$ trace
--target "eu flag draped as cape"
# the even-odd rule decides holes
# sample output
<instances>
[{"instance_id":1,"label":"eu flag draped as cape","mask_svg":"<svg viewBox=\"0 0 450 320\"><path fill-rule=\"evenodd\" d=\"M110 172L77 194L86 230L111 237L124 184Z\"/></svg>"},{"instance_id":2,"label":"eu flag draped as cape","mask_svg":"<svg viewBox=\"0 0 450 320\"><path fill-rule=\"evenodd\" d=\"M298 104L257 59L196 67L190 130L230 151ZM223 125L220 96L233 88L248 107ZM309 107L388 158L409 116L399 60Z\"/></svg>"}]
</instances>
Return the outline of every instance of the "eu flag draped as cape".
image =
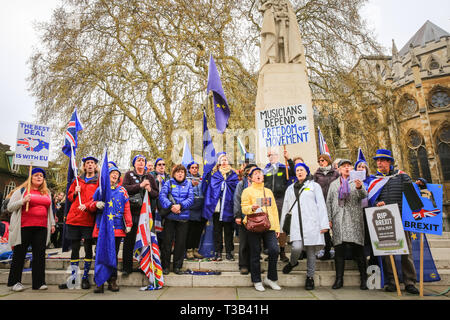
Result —
<instances>
[{"instance_id":1,"label":"eu flag draped as cape","mask_svg":"<svg viewBox=\"0 0 450 320\"><path fill-rule=\"evenodd\" d=\"M117 265L115 247L114 220L113 203L111 197L111 187L108 166L107 152L105 150L99 182L100 193L98 193L99 198L93 200L105 202L105 206L99 219L97 219L97 224L99 231L96 249L95 262L95 271L94 280L97 286L101 286L105 281L109 280L114 269L117 269Z\"/></svg>"}]
</instances>

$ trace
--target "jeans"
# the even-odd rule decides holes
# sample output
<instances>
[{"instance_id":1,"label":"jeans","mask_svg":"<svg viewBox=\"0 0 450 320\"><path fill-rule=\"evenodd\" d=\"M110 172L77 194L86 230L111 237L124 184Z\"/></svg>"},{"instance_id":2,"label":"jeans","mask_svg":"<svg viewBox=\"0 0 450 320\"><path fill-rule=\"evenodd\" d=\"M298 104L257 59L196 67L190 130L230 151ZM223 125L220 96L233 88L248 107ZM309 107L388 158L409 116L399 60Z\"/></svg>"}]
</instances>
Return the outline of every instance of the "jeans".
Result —
<instances>
[{"instance_id":1,"label":"jeans","mask_svg":"<svg viewBox=\"0 0 450 320\"><path fill-rule=\"evenodd\" d=\"M131 229L129 233L126 234L123 245L123 250L122 254L123 262L123 271L125 271L129 273L131 273L133 268L133 254L136 238L139 221L140 216L138 215L132 215L132 222L133 224Z\"/></svg>"},{"instance_id":2,"label":"jeans","mask_svg":"<svg viewBox=\"0 0 450 320\"><path fill-rule=\"evenodd\" d=\"M173 263L173 268L182 268L184 258L186 249L186 240L188 229L188 221L179 221L175 220L165 219L164 224L164 231L163 246L161 252L161 260L163 269L170 269L170 260L171 256L172 242L174 242Z\"/></svg>"},{"instance_id":3,"label":"jeans","mask_svg":"<svg viewBox=\"0 0 450 320\"><path fill-rule=\"evenodd\" d=\"M250 259L249 244L248 235L249 231L245 228L244 224L241 223L241 225L238 225L239 229L239 268L248 268L249 270L250 264Z\"/></svg>"},{"instance_id":4,"label":"jeans","mask_svg":"<svg viewBox=\"0 0 450 320\"><path fill-rule=\"evenodd\" d=\"M225 249L227 253L231 253L234 249L233 238L234 230L233 226L233 222L228 222L220 221L220 212L214 212L213 217L214 240L215 246L215 251L221 253L223 250L223 238L225 238Z\"/></svg>"},{"instance_id":5,"label":"jeans","mask_svg":"<svg viewBox=\"0 0 450 320\"><path fill-rule=\"evenodd\" d=\"M276 281L278 280L277 271L277 263L279 252L278 241L276 237L275 231L270 230L262 233L248 232L248 239L250 251L250 265L251 279L253 283L261 282L261 267L260 263L261 245L261 240L264 240L268 250L269 261L268 266L268 274L267 276L269 280Z\"/></svg>"},{"instance_id":6,"label":"jeans","mask_svg":"<svg viewBox=\"0 0 450 320\"><path fill-rule=\"evenodd\" d=\"M299 240L297 241L293 241L292 244L290 263L292 265L296 265L301 254L303 250L306 250L307 258L307 277L313 277L315 272L316 258L315 254L316 248L315 246L304 246L303 244L303 240Z\"/></svg>"}]
</instances>

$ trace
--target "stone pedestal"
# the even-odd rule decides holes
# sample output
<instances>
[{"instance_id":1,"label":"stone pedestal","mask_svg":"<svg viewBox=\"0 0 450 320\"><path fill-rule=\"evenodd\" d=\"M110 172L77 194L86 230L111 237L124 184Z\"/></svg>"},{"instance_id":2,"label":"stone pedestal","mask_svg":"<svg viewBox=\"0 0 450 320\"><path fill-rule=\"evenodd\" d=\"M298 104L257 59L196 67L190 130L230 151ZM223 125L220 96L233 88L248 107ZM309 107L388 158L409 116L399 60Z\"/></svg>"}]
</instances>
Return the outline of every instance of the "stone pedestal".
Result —
<instances>
[{"instance_id":1,"label":"stone pedestal","mask_svg":"<svg viewBox=\"0 0 450 320\"><path fill-rule=\"evenodd\" d=\"M271 109L299 105L305 105L309 133L307 141L285 146L291 158L296 156L300 156L304 159L306 164L310 167L311 173L314 173L318 166L317 159L316 129L314 123L312 104L312 97L305 65L304 63L296 64L265 64L259 74L257 95L256 99L255 116L258 117L258 112ZM268 163L267 153L268 149L259 134L257 134L257 148L256 160L258 165L262 166ZM284 163L283 150L283 145L271 148L277 150L280 156L279 162ZM256 117L256 128L258 129L258 119Z\"/></svg>"}]
</instances>

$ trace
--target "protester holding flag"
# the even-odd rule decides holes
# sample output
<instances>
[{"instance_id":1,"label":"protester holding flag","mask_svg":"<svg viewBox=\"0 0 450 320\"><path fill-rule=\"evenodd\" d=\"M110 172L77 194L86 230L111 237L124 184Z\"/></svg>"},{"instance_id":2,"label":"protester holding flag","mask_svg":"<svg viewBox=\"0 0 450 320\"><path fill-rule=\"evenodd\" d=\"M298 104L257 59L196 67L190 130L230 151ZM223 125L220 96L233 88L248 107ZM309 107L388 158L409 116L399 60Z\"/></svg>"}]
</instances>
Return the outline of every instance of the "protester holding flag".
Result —
<instances>
[{"instance_id":1,"label":"protester holding flag","mask_svg":"<svg viewBox=\"0 0 450 320\"><path fill-rule=\"evenodd\" d=\"M234 195L234 204L233 208L235 221L239 228L239 269L241 274L245 275L249 273L250 267L250 252L248 240L248 232L245 226L242 222L245 217L242 212L241 203L241 199L243 191L252 184L248 176L251 169L257 165L255 164L248 164L243 171L243 177L236 187Z\"/></svg>"},{"instance_id":2,"label":"protester holding flag","mask_svg":"<svg viewBox=\"0 0 450 320\"><path fill-rule=\"evenodd\" d=\"M83 174L74 180L70 186L67 198L72 204L66 219L67 237L71 242L72 249L71 258L71 264L75 270L79 265L79 254L81 242L83 238L85 251L84 268L84 273L82 279L82 289L89 289L90 285L88 276L92 261L93 255L92 247L93 243L92 233L95 221L95 215L96 209L91 206L93 199L93 195L98 187L98 183L97 166L98 160L91 155L82 159L83 163ZM67 289L67 283L59 285L59 289Z\"/></svg>"},{"instance_id":3,"label":"protester holding flag","mask_svg":"<svg viewBox=\"0 0 450 320\"><path fill-rule=\"evenodd\" d=\"M51 202L51 194L47 187L45 170L38 168L34 168L31 172L31 176L27 181L20 185L12 195L7 206L7 210L12 213L10 220L9 231L9 244L13 249L13 255L12 262L8 278L8 287L12 287L12 291L21 291L25 289L21 283L23 268L28 247L31 245L33 258L32 269L32 290L43 290L47 289L45 281L45 254L46 246L50 241L50 236L55 230L55 224ZM26 204L29 203L28 211L26 211Z\"/></svg>"},{"instance_id":4,"label":"protester holding flag","mask_svg":"<svg viewBox=\"0 0 450 320\"><path fill-rule=\"evenodd\" d=\"M131 231L125 236L123 247L123 266L122 275L127 276L133 272L133 251L135 244L137 231L141 209L145 192L148 191L150 198L151 209L154 213L159 195L159 191L157 183L152 175L146 171L146 167L147 159L142 155L137 155L133 158L132 165L134 169L127 172L126 173L123 179L122 185L128 193L129 197L130 208L132 216L132 226Z\"/></svg>"},{"instance_id":5,"label":"protester holding flag","mask_svg":"<svg viewBox=\"0 0 450 320\"><path fill-rule=\"evenodd\" d=\"M248 239L250 251L250 265L251 279L254 286L257 291L265 291L263 284L270 286L274 290L282 290L277 283L278 278L277 271L277 265L279 250L277 240L280 234L280 230L279 217L274 195L270 189L264 187L264 175L262 169L257 167L252 167L249 172L249 177L251 181L251 185L243 191L241 201L242 212L245 216L243 222L245 226L248 220L248 216L261 211L265 212L268 216L270 223L270 229L263 232L256 232L248 231ZM261 278L261 265L260 261L261 245L263 240L268 250L269 261L267 274L262 283ZM264 203L263 207L260 206Z\"/></svg>"},{"instance_id":6,"label":"protester holding flag","mask_svg":"<svg viewBox=\"0 0 450 320\"><path fill-rule=\"evenodd\" d=\"M164 184L159 197L161 204L164 209L170 208L170 213L165 217L164 224L164 242L161 251L161 257L163 273L167 275L170 271L170 261L172 245L172 241L174 241L173 271L177 274L182 274L181 270L186 249L186 240L188 229L188 222L190 214L190 208L194 202L194 194L192 185L190 181L186 179L187 173L186 168L180 164L174 167L172 171L172 178Z\"/></svg>"},{"instance_id":7,"label":"protester holding flag","mask_svg":"<svg viewBox=\"0 0 450 320\"><path fill-rule=\"evenodd\" d=\"M275 197L277 207L279 215L279 219L281 216L282 208L285 194L289 181L286 175L286 166L278 161L279 157L278 153L273 150L269 150L267 155L268 155L269 162L264 169L264 186L272 191ZM286 240L287 236L284 232L279 235L278 241L280 248L280 260L283 262L288 262L289 260L286 256L285 252Z\"/></svg>"},{"instance_id":8,"label":"protester holding flag","mask_svg":"<svg viewBox=\"0 0 450 320\"><path fill-rule=\"evenodd\" d=\"M112 166L108 169L109 173L111 193L111 203L106 203L101 200L101 190L99 187L93 196L94 202L90 205L96 207L97 209L104 210L105 205L112 207L110 212L113 223L113 231L115 239L116 266L117 264L117 257L122 239L126 236L126 233L130 232L132 225L132 218L130 208L128 193L124 187L118 185L121 174L117 167ZM108 290L115 292L120 290L117 284L117 267L112 272L108 282ZM99 238L99 228L103 218L105 218L102 211L97 211L96 222L93 233L93 238ZM103 293L104 289L104 285L102 284L93 291L96 293Z\"/></svg>"},{"instance_id":9,"label":"protester holding flag","mask_svg":"<svg viewBox=\"0 0 450 320\"><path fill-rule=\"evenodd\" d=\"M319 167L313 176L314 182L318 183L321 187L323 193L324 199L327 199L328 191L330 184L339 177L339 173L332 166L332 162L330 156L327 154L321 154L318 158ZM324 254L318 259L323 260L328 260L332 257L330 253L332 246L331 235L327 231L324 236L326 244L324 250Z\"/></svg>"},{"instance_id":10,"label":"protester holding flag","mask_svg":"<svg viewBox=\"0 0 450 320\"><path fill-rule=\"evenodd\" d=\"M369 205L378 207L391 204L398 204L400 213L402 213L402 200L404 189L404 185L412 182L411 178L404 172L399 170L394 169L393 165L395 161L390 150L382 149L378 149L373 159L376 160L377 167L377 171L376 175L372 175L368 191L369 195ZM405 231L407 245L410 253L407 255L401 255L401 269L403 276L403 282L405 285L405 289L408 293L415 294L419 294L418 290L415 286L417 276L412 255L411 235L409 231ZM386 256L383 264L383 269L387 283L385 290L389 292L396 292L396 287L394 281L394 277L389 256Z\"/></svg>"},{"instance_id":11,"label":"protester holding flag","mask_svg":"<svg viewBox=\"0 0 450 320\"><path fill-rule=\"evenodd\" d=\"M218 153L218 159L217 164L211 172L211 179L206 192L203 216L208 221L212 216L214 229L214 239L216 255L214 259L218 261L222 261L223 239L225 238L226 259L231 261L235 260L232 252L234 248L233 239L233 234L234 230L233 225L234 220L233 203L234 192L239 181L236 173L232 168L229 163L226 152Z\"/></svg>"},{"instance_id":12,"label":"protester holding flag","mask_svg":"<svg viewBox=\"0 0 450 320\"><path fill-rule=\"evenodd\" d=\"M327 206L328 216L333 234L332 240L335 248L335 257L336 279L332 287L334 289L342 288L343 284L345 261L345 251L347 246L351 248L353 258L356 262L360 273L360 290L368 290L366 283L367 281L366 260L363 249L365 232L364 223L364 213L361 204L361 200L366 197L367 193L361 180L349 181L350 172L352 168L350 160L344 159L339 162L340 177L332 182L330 185L326 202Z\"/></svg>"},{"instance_id":13,"label":"protester holding flag","mask_svg":"<svg viewBox=\"0 0 450 320\"><path fill-rule=\"evenodd\" d=\"M304 249L307 255L307 269L305 285L305 290L313 290L315 286L314 281L316 258L315 254L319 248L325 245L324 234L328 232L329 228L329 224L326 205L321 186L317 183L309 179L310 171L309 167L303 163L298 163L295 168L296 170L297 182L289 186L286 192L281 221L281 225L290 231L290 240L292 245L290 261L283 269L284 274L290 273L294 267L298 265L298 259ZM289 225L284 226L286 218L289 212L291 213L291 221Z\"/></svg>"},{"instance_id":14,"label":"protester holding flag","mask_svg":"<svg viewBox=\"0 0 450 320\"><path fill-rule=\"evenodd\" d=\"M187 240L187 248L186 259L192 259L196 258L199 259L203 259L203 256L198 252L200 243L200 239L204 228L206 223L206 221L202 216L204 197L202 190L202 182L201 177L198 172L199 170L199 163L193 161L187 165L188 174L187 178L191 183L193 188L194 196L194 200L193 204L190 209L190 213Z\"/></svg>"}]
</instances>

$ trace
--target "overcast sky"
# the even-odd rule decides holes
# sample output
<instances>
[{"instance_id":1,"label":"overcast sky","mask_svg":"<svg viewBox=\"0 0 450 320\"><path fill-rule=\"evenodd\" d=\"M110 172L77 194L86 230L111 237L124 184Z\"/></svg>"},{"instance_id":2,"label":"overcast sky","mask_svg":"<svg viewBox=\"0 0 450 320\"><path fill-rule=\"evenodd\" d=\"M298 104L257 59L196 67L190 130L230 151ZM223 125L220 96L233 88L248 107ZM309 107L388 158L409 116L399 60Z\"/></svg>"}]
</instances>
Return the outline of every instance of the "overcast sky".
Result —
<instances>
[{"instance_id":1,"label":"overcast sky","mask_svg":"<svg viewBox=\"0 0 450 320\"><path fill-rule=\"evenodd\" d=\"M32 47L37 45L37 37L33 27L33 21L46 21L50 18L52 11L60 2L59 0L17 0L13 1L2 1L2 9L0 13L0 68L1 72L0 83L0 110L1 114L0 137L0 142L11 145L14 151L18 121L35 122L34 100L29 94L26 79L30 72L26 63L32 53ZM450 33L450 0L370 0L368 5L363 10L363 15L368 21L374 30L380 43L390 49L385 53L390 54L392 40L394 38L399 51L421 26L428 20L436 24Z\"/></svg>"}]
</instances>

